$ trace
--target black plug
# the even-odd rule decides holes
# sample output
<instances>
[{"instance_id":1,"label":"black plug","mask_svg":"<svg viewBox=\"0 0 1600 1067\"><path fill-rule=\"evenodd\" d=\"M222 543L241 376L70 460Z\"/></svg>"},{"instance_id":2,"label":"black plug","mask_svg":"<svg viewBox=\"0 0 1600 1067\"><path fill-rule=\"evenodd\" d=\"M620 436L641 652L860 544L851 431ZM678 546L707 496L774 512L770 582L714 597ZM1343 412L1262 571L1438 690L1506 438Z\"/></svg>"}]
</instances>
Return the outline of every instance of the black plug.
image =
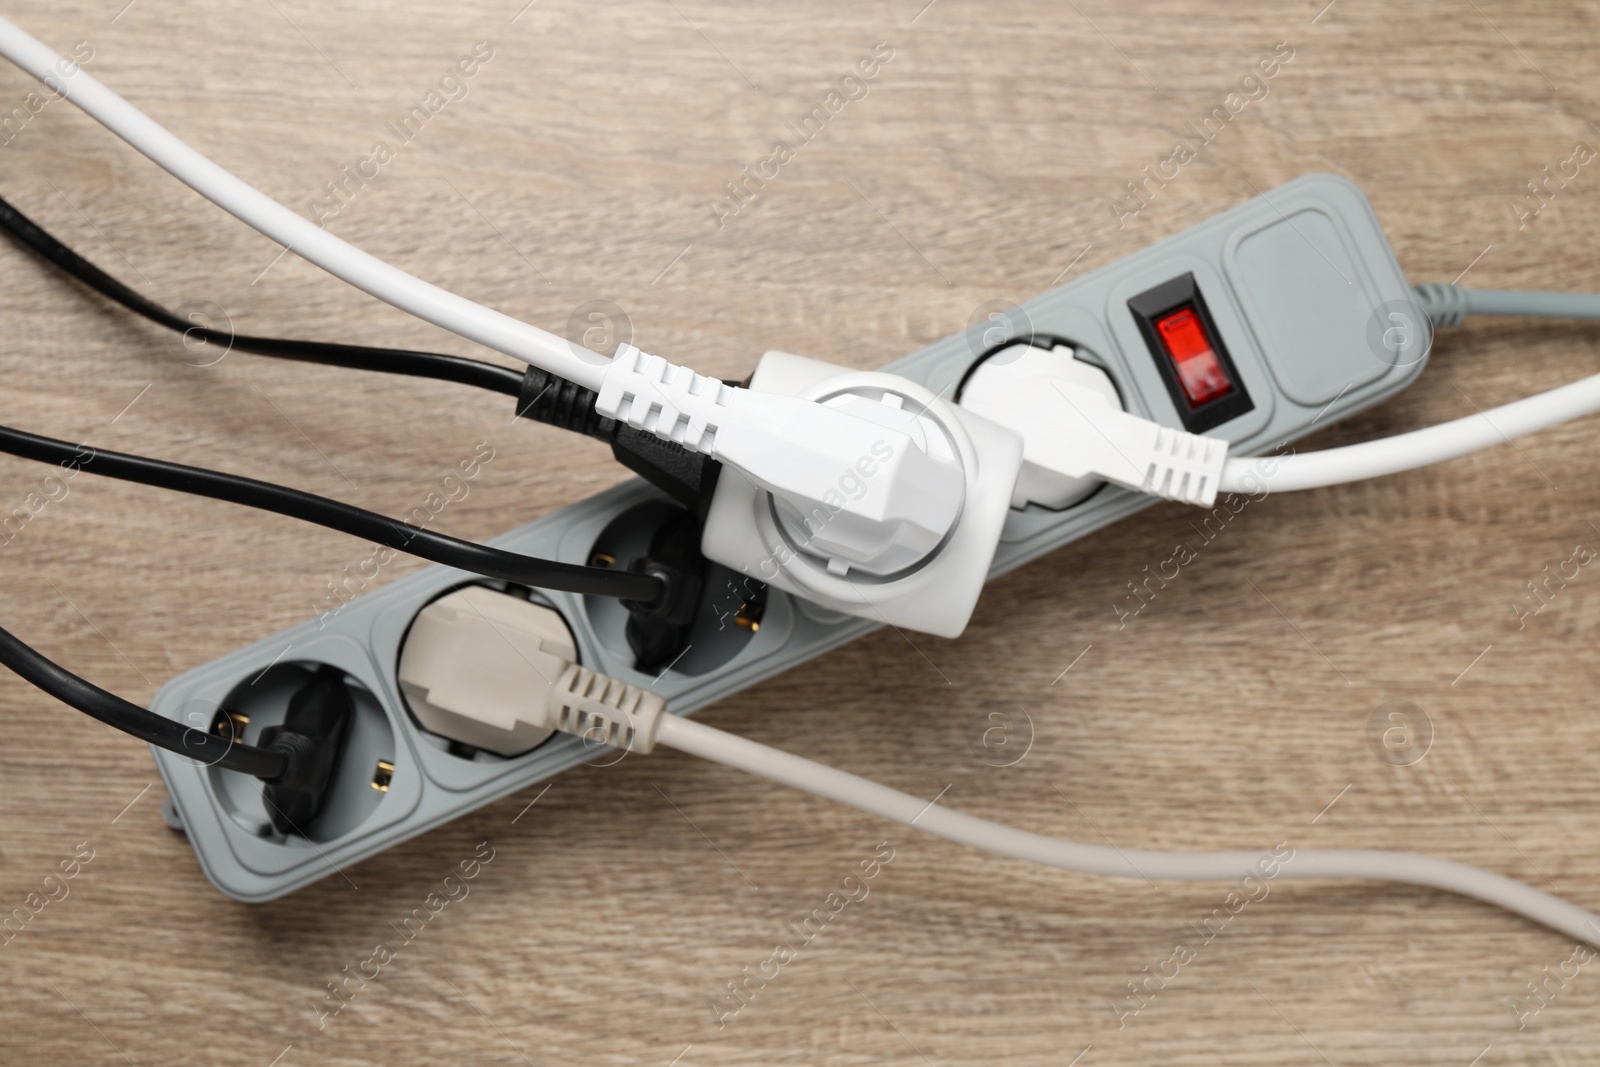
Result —
<instances>
[{"instance_id":1,"label":"black plug","mask_svg":"<svg viewBox=\"0 0 1600 1067\"><path fill-rule=\"evenodd\" d=\"M326 666L291 696L283 725L263 729L259 745L266 750L283 753L288 765L282 775L265 783L263 796L273 825L280 833L305 833L305 828L323 810L354 716L354 701L342 672Z\"/></svg>"},{"instance_id":2,"label":"black plug","mask_svg":"<svg viewBox=\"0 0 1600 1067\"><path fill-rule=\"evenodd\" d=\"M616 460L671 497L704 516L720 464L704 455L690 451L683 446L600 415L595 409L597 393L536 367L527 369L517 407L517 415L585 435L609 444Z\"/></svg>"},{"instance_id":3,"label":"black plug","mask_svg":"<svg viewBox=\"0 0 1600 1067\"><path fill-rule=\"evenodd\" d=\"M645 673L655 673L663 670L678 658L687 647L695 612L700 604L704 587L707 561L700 551L702 524L694 515L683 513L662 524L653 534L647 555L628 563L628 571L652 575L662 581L663 593L653 602L621 601L630 613L624 634L635 657L635 669Z\"/></svg>"}]
</instances>

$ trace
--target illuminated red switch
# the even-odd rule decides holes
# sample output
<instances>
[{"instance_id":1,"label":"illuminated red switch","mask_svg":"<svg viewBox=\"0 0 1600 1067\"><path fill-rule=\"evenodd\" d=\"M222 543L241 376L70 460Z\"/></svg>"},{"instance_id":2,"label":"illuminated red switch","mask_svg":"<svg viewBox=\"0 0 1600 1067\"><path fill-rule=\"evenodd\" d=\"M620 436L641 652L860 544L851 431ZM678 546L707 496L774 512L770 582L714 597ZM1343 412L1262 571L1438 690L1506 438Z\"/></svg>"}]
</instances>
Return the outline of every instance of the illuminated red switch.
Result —
<instances>
[{"instance_id":1,"label":"illuminated red switch","mask_svg":"<svg viewBox=\"0 0 1600 1067\"><path fill-rule=\"evenodd\" d=\"M1232 421L1255 408L1203 294L1192 273L1172 278L1130 299L1127 305L1159 373L1179 420L1189 433L1203 433Z\"/></svg>"},{"instance_id":2,"label":"illuminated red switch","mask_svg":"<svg viewBox=\"0 0 1600 1067\"><path fill-rule=\"evenodd\" d=\"M1200 318L1192 307L1183 307L1157 319L1154 325L1176 372L1179 383L1191 406L1197 406L1232 392L1233 386L1216 353Z\"/></svg>"}]
</instances>

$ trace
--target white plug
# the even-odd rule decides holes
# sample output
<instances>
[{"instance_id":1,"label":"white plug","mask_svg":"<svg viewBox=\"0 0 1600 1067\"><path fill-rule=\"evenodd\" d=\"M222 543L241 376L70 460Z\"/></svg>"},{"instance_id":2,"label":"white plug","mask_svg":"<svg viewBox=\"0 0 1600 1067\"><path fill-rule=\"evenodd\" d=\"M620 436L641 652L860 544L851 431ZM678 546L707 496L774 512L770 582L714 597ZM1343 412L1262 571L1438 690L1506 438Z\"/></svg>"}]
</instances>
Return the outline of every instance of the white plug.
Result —
<instances>
[{"instance_id":1,"label":"white plug","mask_svg":"<svg viewBox=\"0 0 1600 1067\"><path fill-rule=\"evenodd\" d=\"M970 617L992 561L1021 462L1022 440L1008 429L949 404L922 386L889 373L861 372L781 352L766 353L746 391L752 410L814 409L846 420L849 431L828 442L795 442L810 463L818 454L829 454L820 488L805 505L775 489L772 479L756 477L747 469L724 468L718 479L701 546L706 557L825 608L908 629L952 637L959 635ZM813 413L805 422L815 429L824 425ZM771 455L764 458L768 471L778 466Z\"/></svg>"},{"instance_id":2,"label":"white plug","mask_svg":"<svg viewBox=\"0 0 1600 1067\"><path fill-rule=\"evenodd\" d=\"M597 398L597 412L714 458L768 492L785 524L827 560L828 569L841 575L855 568L877 576L892 573L923 559L945 540L961 512L966 482L960 459L952 449L931 443L917 411L904 409L896 395L845 394L811 397L736 388L623 344L618 351Z\"/></svg>"},{"instance_id":3,"label":"white plug","mask_svg":"<svg viewBox=\"0 0 1600 1067\"><path fill-rule=\"evenodd\" d=\"M1107 378L1103 386L1093 373L1106 377L1062 348L1047 351L1027 345L999 352L975 369L963 387L959 406L1015 429L1024 439L1024 464L1017 497L1054 507L1052 502L1103 480L1156 496L1209 507L1215 500L1229 445L1221 439L1192 434L1125 412Z\"/></svg>"},{"instance_id":4,"label":"white plug","mask_svg":"<svg viewBox=\"0 0 1600 1067\"><path fill-rule=\"evenodd\" d=\"M1104 370L1078 357L1073 348L1061 343L1048 349L1020 341L993 354L975 369L964 385L958 403L968 410L993 413L1004 410L1018 379L1056 378L1101 394L1111 406L1123 407L1116 387ZM1011 504L1019 510L1031 503L1054 510L1064 510L1090 497L1105 481L1092 475L1073 477L1042 465L1030 456L1025 439L1024 459Z\"/></svg>"},{"instance_id":5,"label":"white plug","mask_svg":"<svg viewBox=\"0 0 1600 1067\"><path fill-rule=\"evenodd\" d=\"M577 650L568 626L555 609L482 586L467 586L427 605L413 622L401 652L398 676L407 704L424 728L443 737L505 756L524 754L560 730L600 743L648 753L666 705L662 697L577 665Z\"/></svg>"}]
</instances>

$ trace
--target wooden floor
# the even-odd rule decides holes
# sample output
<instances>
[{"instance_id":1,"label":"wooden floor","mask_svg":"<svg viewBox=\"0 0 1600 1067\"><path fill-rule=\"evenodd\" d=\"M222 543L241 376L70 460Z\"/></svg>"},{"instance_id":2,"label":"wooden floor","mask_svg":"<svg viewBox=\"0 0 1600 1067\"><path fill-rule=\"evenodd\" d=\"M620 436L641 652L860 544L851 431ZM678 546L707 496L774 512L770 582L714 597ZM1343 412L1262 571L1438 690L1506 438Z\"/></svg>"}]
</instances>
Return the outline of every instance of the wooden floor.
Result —
<instances>
[{"instance_id":1,"label":"wooden floor","mask_svg":"<svg viewBox=\"0 0 1600 1067\"><path fill-rule=\"evenodd\" d=\"M1333 170L1367 191L1409 277L1484 286L1600 290L1600 160L1536 198L1527 188L1600 149L1600 13L1593 4L1047 0L752 4L712 0L402 2L17 0L4 13L88 69L223 166L365 249L439 284L556 332L599 308L620 335L713 375L742 377L770 347L872 368L1303 173ZM55 898L0 948L0 1060L7 1064L1059 1064L1581 1064L1600 1055L1600 962L1578 965L1565 939L1480 904L1381 884L1280 883L1204 938L1231 887L1119 883L1001 862L673 752L562 777L541 797L516 795L284 900L248 907L219 896L159 813L163 793L146 750L9 677L0 678L0 913L46 891ZM1125 628L1112 610L1129 581L1193 534L1185 510L1168 504L996 582L959 641L879 633L705 712L705 721L1021 827L1132 847L1370 846L1425 851L1488 867L1600 908L1599 569L1584 566L1535 616L1525 585L1600 544L1600 425L1590 420L1414 474L1257 502ZM510 420L504 397L231 354L213 366L1 242L3 422L59 437L243 472L404 515L480 440L496 457L439 527L484 539L620 480L602 447ZM46 467L0 460L0 513L47 500L0 550L3 625L95 682L142 702L170 677L307 617L330 579L369 550L339 535L229 506L93 479L45 483ZM0 148L0 193L130 285L235 329L485 354L342 285L228 218L60 101L29 111L31 81L0 68L0 112L22 107ZM1600 371L1600 329L1505 321L1442 335L1427 373L1403 396L1316 439L1335 444L1415 428ZM846 910L733 1013L727 993L874 851L893 855ZM455 865L481 849L494 856L461 899L373 973L372 955ZM1180 173L1137 204L1127 190L1219 105L1239 113ZM726 193L782 141L793 156L748 205ZM791 126L837 89L847 101L803 144ZM433 92L444 105L404 143L392 126ZM1384 749L1394 701L1412 704L1410 748ZM982 743L990 712L1008 714L1010 747ZM355 992L331 1015L329 982ZM874 76L841 82L878 53Z\"/></svg>"}]
</instances>

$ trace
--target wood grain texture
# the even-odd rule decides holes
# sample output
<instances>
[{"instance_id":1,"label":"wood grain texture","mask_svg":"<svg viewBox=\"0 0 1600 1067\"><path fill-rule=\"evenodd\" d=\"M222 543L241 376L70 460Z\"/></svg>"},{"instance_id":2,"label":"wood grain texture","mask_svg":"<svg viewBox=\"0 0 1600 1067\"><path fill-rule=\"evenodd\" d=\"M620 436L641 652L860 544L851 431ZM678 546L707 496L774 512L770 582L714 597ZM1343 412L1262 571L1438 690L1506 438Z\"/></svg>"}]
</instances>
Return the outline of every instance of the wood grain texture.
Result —
<instances>
[{"instance_id":1,"label":"wood grain texture","mask_svg":"<svg viewBox=\"0 0 1600 1067\"><path fill-rule=\"evenodd\" d=\"M1368 193L1411 277L1510 287L1600 290L1600 172L1588 166L1523 227L1510 206L1596 132L1600 16L1594 4L1246 0L1231 4L937 0L759 5L712 0L403 2L18 0L5 13L59 49L89 41L92 72L219 162L304 213L480 40L494 58L328 225L344 238L440 284L558 332L588 300L625 308L636 342L712 374L741 377L769 347L871 368L960 329L990 302L1023 299L1312 169L1346 174ZM256 908L222 899L157 814L162 790L141 747L0 677L0 912L18 905L80 841L95 850L80 876L0 952L0 1059L9 1064L1076 1064L1589 1063L1600 1046L1600 964L1585 968L1522 1028L1508 1003L1572 952L1560 936L1451 896L1365 884L1275 884L1121 1027L1115 1005L1223 902L1228 886L1149 886L1058 874L976 854L671 752L560 778L533 808L516 795L294 896ZM1594 714L1600 574L1587 568L1522 628L1512 607L1544 566L1600 541L1592 420L1421 472L1252 504L1134 621L1119 629L1111 604L1192 530L1187 512L1164 505L996 582L960 641L878 633L704 713L719 726L1031 829L1143 847L1380 846L1436 853L1505 872L1600 908L1600 718ZM472 391L231 355L209 368L1 242L5 319L0 418L39 432L235 470L403 514L480 439L498 454L442 527L483 539L620 480L602 448L508 420L504 402ZM249 511L80 477L0 551L5 626L87 676L138 701L170 677L306 617L326 580L366 551L345 537ZM484 354L335 282L212 208L63 103L45 107L0 150L2 194L109 270L166 303L220 307L237 328ZM1316 440L1338 444L1434 422L1600 371L1600 332L1503 322L1450 332L1418 385ZM894 57L757 199L721 225L709 204L881 41ZM720 1027L711 1005L885 839L896 857L830 927ZM1111 204L1283 41L1294 57L1193 162L1121 226ZM329 1020L312 1007L484 840L496 851L480 878ZM1432 751L1408 768L1375 758L1368 723L1388 700L1414 700L1432 721ZM981 748L982 716L1001 708L1033 743L1019 763ZM0 512L22 503L46 471L2 459ZM0 68L0 111L23 103L31 83Z\"/></svg>"}]
</instances>

